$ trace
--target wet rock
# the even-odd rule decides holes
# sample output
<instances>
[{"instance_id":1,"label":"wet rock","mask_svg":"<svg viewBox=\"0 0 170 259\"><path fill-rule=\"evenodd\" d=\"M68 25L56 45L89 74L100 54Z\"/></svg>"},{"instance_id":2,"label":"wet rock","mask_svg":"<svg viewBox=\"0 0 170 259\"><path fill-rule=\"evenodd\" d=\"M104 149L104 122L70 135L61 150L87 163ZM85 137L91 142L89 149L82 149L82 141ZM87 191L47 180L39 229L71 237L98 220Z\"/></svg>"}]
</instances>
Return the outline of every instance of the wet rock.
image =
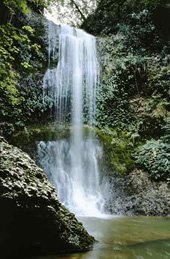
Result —
<instances>
[{"instance_id":1,"label":"wet rock","mask_svg":"<svg viewBox=\"0 0 170 259\"><path fill-rule=\"evenodd\" d=\"M67 252L84 251L90 249L94 241L93 237L89 236L82 224L77 221L74 215L67 210L58 200L54 189L50 184L46 176L42 170L36 166L35 162L25 153L19 149L10 145L1 138L0 139L0 206L1 210L0 217L0 246L2 258L8 258L16 256L22 258L26 255L33 254L47 254Z\"/></svg>"},{"instance_id":2,"label":"wet rock","mask_svg":"<svg viewBox=\"0 0 170 259\"><path fill-rule=\"evenodd\" d=\"M147 173L140 170L135 170L127 176L123 177L115 177L110 179L110 199L107 205L107 209L114 214L141 215L164 216L170 215L170 187L164 182L155 182L150 179Z\"/></svg>"}]
</instances>

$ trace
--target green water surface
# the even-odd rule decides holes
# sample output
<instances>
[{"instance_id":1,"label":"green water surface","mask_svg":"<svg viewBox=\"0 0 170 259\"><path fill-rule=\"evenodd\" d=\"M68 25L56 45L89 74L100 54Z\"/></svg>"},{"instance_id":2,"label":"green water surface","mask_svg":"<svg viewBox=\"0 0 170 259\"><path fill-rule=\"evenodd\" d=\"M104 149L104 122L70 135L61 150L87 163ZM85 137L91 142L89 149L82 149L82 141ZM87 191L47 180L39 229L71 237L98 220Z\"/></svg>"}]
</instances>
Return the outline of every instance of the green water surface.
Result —
<instances>
[{"instance_id":1,"label":"green water surface","mask_svg":"<svg viewBox=\"0 0 170 259\"><path fill-rule=\"evenodd\" d=\"M78 220L82 222L90 234L93 235L98 242L96 243L91 251L84 253L80 253L68 255L61 255L51 256L37 257L32 259L56 259L60 258L71 259L135 259L170 259L170 217L149 217L136 216L132 217L115 217L93 218L87 218L79 217Z\"/></svg>"}]
</instances>

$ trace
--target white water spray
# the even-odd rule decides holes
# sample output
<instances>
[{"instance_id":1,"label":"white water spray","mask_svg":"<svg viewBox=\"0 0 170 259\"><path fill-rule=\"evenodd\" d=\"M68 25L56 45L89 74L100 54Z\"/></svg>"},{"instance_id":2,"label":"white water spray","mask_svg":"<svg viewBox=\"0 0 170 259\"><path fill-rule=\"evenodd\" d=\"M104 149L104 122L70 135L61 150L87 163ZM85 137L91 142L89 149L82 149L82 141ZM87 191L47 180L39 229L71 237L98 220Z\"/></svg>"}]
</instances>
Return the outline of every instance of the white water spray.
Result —
<instances>
[{"instance_id":1,"label":"white water spray","mask_svg":"<svg viewBox=\"0 0 170 259\"><path fill-rule=\"evenodd\" d=\"M49 67L44 77L44 96L48 94L52 95L55 99L56 117L57 122L64 123L70 110L73 128L71 140L64 140L44 142L40 142L38 146L38 155L40 164L44 169L52 183L56 187L59 198L64 205L77 215L94 216L98 216L102 213L104 202L101 187L101 179L97 161L101 158L102 150L98 142L90 132L85 138L83 135L83 122L85 116L90 127L95 126L96 98L98 89L99 69L99 65L97 57L96 44L96 38L90 35L81 30L62 25L59 27L49 22ZM57 67L53 65L51 70L50 66L58 51L57 47L59 42L59 55Z\"/></svg>"}]
</instances>

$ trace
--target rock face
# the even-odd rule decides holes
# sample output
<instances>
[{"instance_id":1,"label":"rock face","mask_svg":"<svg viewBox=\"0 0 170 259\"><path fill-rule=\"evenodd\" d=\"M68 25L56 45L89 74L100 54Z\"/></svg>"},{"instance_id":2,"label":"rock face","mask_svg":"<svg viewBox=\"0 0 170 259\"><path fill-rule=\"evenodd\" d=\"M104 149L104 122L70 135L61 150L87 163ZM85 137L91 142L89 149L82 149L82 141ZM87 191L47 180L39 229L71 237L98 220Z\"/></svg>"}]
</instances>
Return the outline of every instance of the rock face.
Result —
<instances>
[{"instance_id":1,"label":"rock face","mask_svg":"<svg viewBox=\"0 0 170 259\"><path fill-rule=\"evenodd\" d=\"M16 256L24 258L25 255L34 254L47 254L67 252L82 251L88 250L94 242L94 238L87 233L82 224L77 221L74 215L69 212L58 200L54 189L49 182L43 171L37 167L33 160L25 153L19 149L10 145L2 138L0 140L0 206L1 210L0 217L0 247L2 259Z\"/></svg>"},{"instance_id":2,"label":"rock face","mask_svg":"<svg viewBox=\"0 0 170 259\"><path fill-rule=\"evenodd\" d=\"M138 215L162 216L170 215L170 187L164 182L155 182L150 180L148 174L140 170L135 170L127 176L123 177L117 177L111 178L111 186L110 190L111 194L111 198L108 204L108 209L114 214Z\"/></svg>"}]
</instances>

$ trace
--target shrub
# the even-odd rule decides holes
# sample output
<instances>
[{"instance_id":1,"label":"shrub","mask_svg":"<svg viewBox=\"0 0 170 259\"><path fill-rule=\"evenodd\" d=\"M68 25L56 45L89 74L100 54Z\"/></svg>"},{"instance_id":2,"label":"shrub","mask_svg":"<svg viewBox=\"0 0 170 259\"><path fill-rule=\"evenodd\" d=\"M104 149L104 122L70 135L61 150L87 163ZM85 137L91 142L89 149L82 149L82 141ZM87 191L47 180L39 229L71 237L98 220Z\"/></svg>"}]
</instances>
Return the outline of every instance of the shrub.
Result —
<instances>
[{"instance_id":1,"label":"shrub","mask_svg":"<svg viewBox=\"0 0 170 259\"><path fill-rule=\"evenodd\" d=\"M170 184L170 145L169 143L162 140L161 139L157 140L152 139L152 140L147 141L137 152L135 156L136 160L136 163L137 167L141 168L148 171L151 177L152 178L156 180L161 180L166 181Z\"/></svg>"}]
</instances>

